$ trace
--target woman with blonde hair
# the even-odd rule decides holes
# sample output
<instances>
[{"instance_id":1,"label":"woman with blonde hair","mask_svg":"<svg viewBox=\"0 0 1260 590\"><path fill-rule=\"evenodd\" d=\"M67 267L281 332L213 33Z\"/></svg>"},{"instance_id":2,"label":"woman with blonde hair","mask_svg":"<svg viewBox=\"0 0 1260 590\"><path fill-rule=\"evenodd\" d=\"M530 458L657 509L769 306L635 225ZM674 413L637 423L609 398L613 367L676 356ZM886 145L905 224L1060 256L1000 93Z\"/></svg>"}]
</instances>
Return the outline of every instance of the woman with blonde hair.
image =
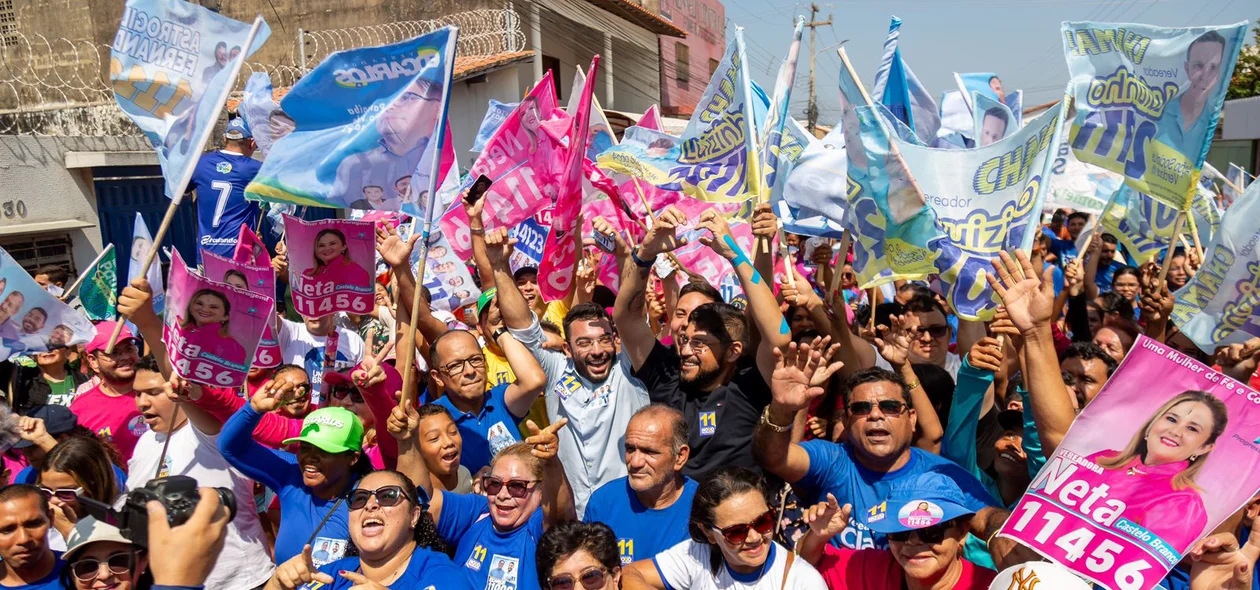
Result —
<instances>
[{"instance_id":1,"label":"woman with blonde hair","mask_svg":"<svg viewBox=\"0 0 1260 590\"><path fill-rule=\"evenodd\" d=\"M1102 474L1089 477L1094 488L1107 483L1110 496L1126 498L1125 507L1120 516L1144 527L1181 553L1203 534L1208 520L1204 502L1195 480L1228 422L1228 409L1222 401L1209 393L1188 389L1161 405L1135 434L1123 450L1106 450L1091 454L1086 458L1104 469Z\"/></svg>"}]
</instances>

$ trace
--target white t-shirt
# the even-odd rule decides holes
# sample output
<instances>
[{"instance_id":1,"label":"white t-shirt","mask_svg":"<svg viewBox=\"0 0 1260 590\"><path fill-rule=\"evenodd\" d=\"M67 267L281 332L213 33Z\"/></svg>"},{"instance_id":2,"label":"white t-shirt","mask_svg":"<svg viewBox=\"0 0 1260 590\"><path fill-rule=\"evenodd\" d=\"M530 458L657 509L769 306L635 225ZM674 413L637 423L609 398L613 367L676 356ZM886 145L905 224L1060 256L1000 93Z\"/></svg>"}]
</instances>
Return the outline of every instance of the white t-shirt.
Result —
<instances>
[{"instance_id":1,"label":"white t-shirt","mask_svg":"<svg viewBox=\"0 0 1260 590\"><path fill-rule=\"evenodd\" d=\"M305 367L312 386L312 404L318 404L322 384L324 351L327 337L312 335L303 324L282 319L278 337L283 362ZM336 327L339 337L334 371L341 372L348 370L361 362L364 355L365 345L361 337L355 332L341 327Z\"/></svg>"},{"instance_id":2,"label":"white t-shirt","mask_svg":"<svg viewBox=\"0 0 1260 590\"><path fill-rule=\"evenodd\" d=\"M223 549L205 584L206 590L250 590L268 581L275 567L268 554L265 539L256 508L253 482L228 464L218 449L216 437L201 433L190 421L173 433L160 476L183 475L194 478L200 487L222 487L233 491L237 506L237 513L228 528ZM128 491L140 488L154 478L167 435L148 430L139 440L128 464Z\"/></svg>"},{"instance_id":3,"label":"white t-shirt","mask_svg":"<svg viewBox=\"0 0 1260 590\"><path fill-rule=\"evenodd\" d=\"M688 539L655 556L652 560L666 587L681 590L816 590L826 590L827 586L819 573L804 559L795 556L784 585L784 571L790 551L777 543L771 543L770 554L760 573L742 574L734 572L725 564L721 565L716 576L710 571L710 553L712 546Z\"/></svg>"}]
</instances>

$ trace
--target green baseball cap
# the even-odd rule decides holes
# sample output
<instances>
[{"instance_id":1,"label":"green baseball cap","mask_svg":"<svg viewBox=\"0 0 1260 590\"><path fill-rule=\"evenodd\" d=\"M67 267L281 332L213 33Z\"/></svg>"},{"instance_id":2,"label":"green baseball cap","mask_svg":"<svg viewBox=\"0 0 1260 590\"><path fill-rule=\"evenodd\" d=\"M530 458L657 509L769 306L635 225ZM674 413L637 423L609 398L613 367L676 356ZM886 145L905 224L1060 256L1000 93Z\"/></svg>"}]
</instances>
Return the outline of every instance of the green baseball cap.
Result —
<instances>
[{"instance_id":1,"label":"green baseball cap","mask_svg":"<svg viewBox=\"0 0 1260 590\"><path fill-rule=\"evenodd\" d=\"M306 442L328 453L340 453L352 451L361 451L364 429L360 420L353 412L341 407L328 407L313 411L304 418L300 436L283 440L282 444L287 445L300 442Z\"/></svg>"},{"instance_id":2,"label":"green baseball cap","mask_svg":"<svg viewBox=\"0 0 1260 590\"><path fill-rule=\"evenodd\" d=\"M485 309L495 298L497 294L497 287L491 287L491 288L483 292L478 299L476 306L477 314L479 318Z\"/></svg>"}]
</instances>

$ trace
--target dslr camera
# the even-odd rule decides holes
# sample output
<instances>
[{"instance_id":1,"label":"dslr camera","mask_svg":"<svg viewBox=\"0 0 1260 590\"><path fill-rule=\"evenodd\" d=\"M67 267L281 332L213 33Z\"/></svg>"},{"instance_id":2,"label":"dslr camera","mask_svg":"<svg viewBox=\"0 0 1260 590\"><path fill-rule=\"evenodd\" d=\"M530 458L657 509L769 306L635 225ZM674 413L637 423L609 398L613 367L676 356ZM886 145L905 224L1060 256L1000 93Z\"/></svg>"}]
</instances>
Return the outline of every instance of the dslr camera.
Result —
<instances>
[{"instance_id":1,"label":"dslr camera","mask_svg":"<svg viewBox=\"0 0 1260 590\"><path fill-rule=\"evenodd\" d=\"M159 501L166 509L168 524L172 527L184 524L191 516L201 498L196 480L188 476L176 475L151 480L142 488L131 491L125 497L120 508L116 509L108 504L82 497L78 500L87 513L98 520L119 528L123 536L139 547L148 548L148 514L146 504L153 500ZM229 521L236 516L237 507L233 493L226 488L216 487L220 502L229 510Z\"/></svg>"}]
</instances>

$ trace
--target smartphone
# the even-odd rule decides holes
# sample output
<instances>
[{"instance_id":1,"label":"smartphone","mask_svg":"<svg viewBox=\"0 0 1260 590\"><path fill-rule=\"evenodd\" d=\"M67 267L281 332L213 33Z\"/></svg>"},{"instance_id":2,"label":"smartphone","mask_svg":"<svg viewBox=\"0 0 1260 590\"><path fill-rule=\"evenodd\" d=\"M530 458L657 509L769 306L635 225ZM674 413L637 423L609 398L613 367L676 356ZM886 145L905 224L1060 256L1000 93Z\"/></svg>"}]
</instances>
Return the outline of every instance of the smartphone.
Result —
<instances>
[{"instance_id":1,"label":"smartphone","mask_svg":"<svg viewBox=\"0 0 1260 590\"><path fill-rule=\"evenodd\" d=\"M483 174L475 181L465 197L465 201L470 204L476 203L492 185L492 180Z\"/></svg>"}]
</instances>

